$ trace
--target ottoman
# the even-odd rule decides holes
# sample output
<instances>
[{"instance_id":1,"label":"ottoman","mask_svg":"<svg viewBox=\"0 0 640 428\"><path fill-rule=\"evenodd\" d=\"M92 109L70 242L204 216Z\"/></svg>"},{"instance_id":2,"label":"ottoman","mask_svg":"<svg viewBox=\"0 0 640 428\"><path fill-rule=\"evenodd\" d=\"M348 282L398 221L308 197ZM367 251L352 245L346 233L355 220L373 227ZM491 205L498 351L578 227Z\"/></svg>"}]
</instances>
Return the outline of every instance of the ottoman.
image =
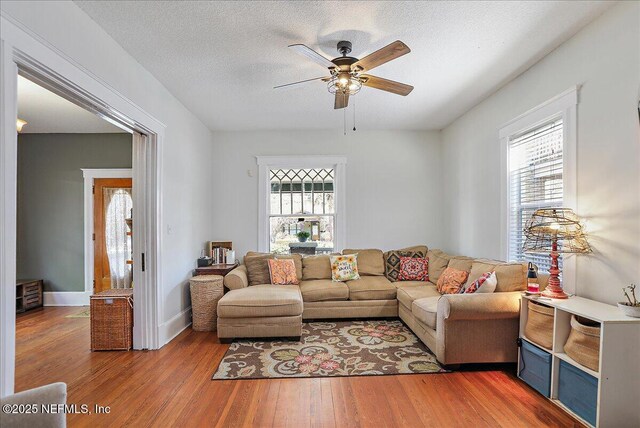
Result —
<instances>
[{"instance_id":1,"label":"ottoman","mask_svg":"<svg viewBox=\"0 0 640 428\"><path fill-rule=\"evenodd\" d=\"M299 287L295 285L257 285L230 291L222 297L218 303L217 314L217 324L218 336L221 342L228 342L234 338L279 337L294 337L300 339L302 327L303 300Z\"/></svg>"}]
</instances>

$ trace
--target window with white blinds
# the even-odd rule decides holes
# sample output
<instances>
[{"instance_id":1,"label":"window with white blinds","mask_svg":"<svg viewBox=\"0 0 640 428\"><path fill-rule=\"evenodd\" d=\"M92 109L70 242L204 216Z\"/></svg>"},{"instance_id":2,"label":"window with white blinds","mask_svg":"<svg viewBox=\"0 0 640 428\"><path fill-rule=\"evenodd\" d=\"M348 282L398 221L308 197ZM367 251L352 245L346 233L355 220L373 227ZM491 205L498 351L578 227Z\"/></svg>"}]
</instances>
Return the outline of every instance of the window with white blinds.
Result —
<instances>
[{"instance_id":1,"label":"window with white blinds","mask_svg":"<svg viewBox=\"0 0 640 428\"><path fill-rule=\"evenodd\" d=\"M524 241L524 228L527 221L537 208L562 206L563 202L563 120L559 119L543 125L511 138L508 147L509 177L509 227L508 234L509 260L535 263L541 271L548 272L550 265L549 256L544 254L525 254L522 249Z\"/></svg>"}]
</instances>

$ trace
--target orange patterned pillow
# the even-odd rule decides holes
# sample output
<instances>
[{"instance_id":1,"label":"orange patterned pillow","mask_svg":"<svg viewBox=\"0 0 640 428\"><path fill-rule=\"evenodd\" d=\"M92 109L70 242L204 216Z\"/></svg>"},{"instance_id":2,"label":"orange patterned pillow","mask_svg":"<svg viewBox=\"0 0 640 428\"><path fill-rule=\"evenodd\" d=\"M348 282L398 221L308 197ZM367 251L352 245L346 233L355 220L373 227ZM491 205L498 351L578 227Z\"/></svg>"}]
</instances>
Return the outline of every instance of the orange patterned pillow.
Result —
<instances>
[{"instance_id":1,"label":"orange patterned pillow","mask_svg":"<svg viewBox=\"0 0 640 428\"><path fill-rule=\"evenodd\" d=\"M437 284L437 289L440 294L454 294L458 293L463 284L465 283L468 277L468 272L467 272L449 267L447 267L438 279Z\"/></svg>"},{"instance_id":2,"label":"orange patterned pillow","mask_svg":"<svg viewBox=\"0 0 640 428\"><path fill-rule=\"evenodd\" d=\"M299 284L299 280L296 273L295 263L293 259L269 259L268 261L271 283L274 285L284 285Z\"/></svg>"}]
</instances>

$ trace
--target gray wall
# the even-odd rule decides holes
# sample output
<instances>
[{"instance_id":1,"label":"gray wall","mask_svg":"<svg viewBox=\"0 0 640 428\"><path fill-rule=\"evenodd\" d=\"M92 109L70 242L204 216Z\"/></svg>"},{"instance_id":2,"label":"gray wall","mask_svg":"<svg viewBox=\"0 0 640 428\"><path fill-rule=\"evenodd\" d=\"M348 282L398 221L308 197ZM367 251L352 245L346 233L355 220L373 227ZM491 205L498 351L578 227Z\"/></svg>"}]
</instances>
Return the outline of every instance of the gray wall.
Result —
<instances>
[{"instance_id":1,"label":"gray wall","mask_svg":"<svg viewBox=\"0 0 640 428\"><path fill-rule=\"evenodd\" d=\"M18 138L18 218L17 241L17 278L36 278L45 280L45 291L84 291L84 224L83 177L81 168L132 168L132 137L129 133L117 134L21 134Z\"/></svg>"}]
</instances>

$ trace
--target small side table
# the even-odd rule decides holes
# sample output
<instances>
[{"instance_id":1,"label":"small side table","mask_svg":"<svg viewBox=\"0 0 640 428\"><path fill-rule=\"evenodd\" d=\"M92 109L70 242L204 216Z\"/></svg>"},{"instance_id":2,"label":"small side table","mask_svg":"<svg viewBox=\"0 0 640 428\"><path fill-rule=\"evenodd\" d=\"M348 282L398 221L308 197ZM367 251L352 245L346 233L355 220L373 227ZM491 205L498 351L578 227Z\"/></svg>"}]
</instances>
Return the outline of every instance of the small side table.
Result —
<instances>
[{"instance_id":1,"label":"small side table","mask_svg":"<svg viewBox=\"0 0 640 428\"><path fill-rule=\"evenodd\" d=\"M238 263L233 264L214 264L209 266L196 268L195 271L194 276L203 275L217 275L224 276L237 267Z\"/></svg>"}]
</instances>

